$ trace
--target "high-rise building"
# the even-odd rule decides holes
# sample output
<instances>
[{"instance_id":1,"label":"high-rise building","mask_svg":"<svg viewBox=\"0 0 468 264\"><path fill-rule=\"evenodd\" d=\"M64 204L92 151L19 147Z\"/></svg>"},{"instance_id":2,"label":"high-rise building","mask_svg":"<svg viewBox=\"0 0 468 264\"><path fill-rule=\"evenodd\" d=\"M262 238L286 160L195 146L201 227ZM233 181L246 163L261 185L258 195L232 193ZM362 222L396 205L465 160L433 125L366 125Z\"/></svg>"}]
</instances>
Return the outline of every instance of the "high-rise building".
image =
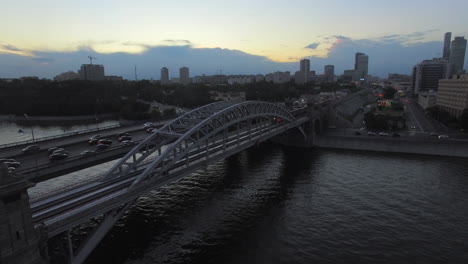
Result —
<instances>
[{"instance_id":1,"label":"high-rise building","mask_svg":"<svg viewBox=\"0 0 468 264\"><path fill-rule=\"evenodd\" d=\"M309 81L310 67L310 60L306 59L304 59L300 61L300 72L302 72L304 76L304 78L303 82L305 83Z\"/></svg>"},{"instance_id":2,"label":"high-rise building","mask_svg":"<svg viewBox=\"0 0 468 264\"><path fill-rule=\"evenodd\" d=\"M463 71L465 56L466 51L467 41L464 37L455 37L455 38L451 43L450 53L450 57L449 61L451 64L451 74L461 74Z\"/></svg>"},{"instance_id":3,"label":"high-rise building","mask_svg":"<svg viewBox=\"0 0 468 264\"><path fill-rule=\"evenodd\" d=\"M354 70L357 70L358 68L358 62L357 64L358 60L358 57L362 55L366 55L364 53L358 52L356 53L355 54L355 59Z\"/></svg>"},{"instance_id":4,"label":"high-rise building","mask_svg":"<svg viewBox=\"0 0 468 264\"><path fill-rule=\"evenodd\" d=\"M168 68L164 67L162 69L161 67L161 72L160 83L163 84L167 84L169 81L169 73Z\"/></svg>"},{"instance_id":5,"label":"high-rise building","mask_svg":"<svg viewBox=\"0 0 468 264\"><path fill-rule=\"evenodd\" d=\"M190 83L189 72L189 68L187 67L183 67L181 68L180 69L180 83L184 84L188 84Z\"/></svg>"},{"instance_id":6,"label":"high-rise building","mask_svg":"<svg viewBox=\"0 0 468 264\"><path fill-rule=\"evenodd\" d=\"M357 73L360 80L361 79L367 80L368 72L368 66L369 58L366 54L359 52L358 51L355 55L355 69L353 69L359 73Z\"/></svg>"},{"instance_id":7,"label":"high-rise building","mask_svg":"<svg viewBox=\"0 0 468 264\"><path fill-rule=\"evenodd\" d=\"M448 78L449 68L449 63L445 59L439 58L435 58L431 60L425 60L418 64L413 67L413 78L412 87L414 94L418 94L422 92L428 92L429 90L438 91L438 84L440 79Z\"/></svg>"},{"instance_id":8,"label":"high-rise building","mask_svg":"<svg viewBox=\"0 0 468 264\"><path fill-rule=\"evenodd\" d=\"M83 64L78 72L78 77L80 80L84 80L97 81L105 80L104 67L103 65L93 64Z\"/></svg>"},{"instance_id":9,"label":"high-rise building","mask_svg":"<svg viewBox=\"0 0 468 264\"><path fill-rule=\"evenodd\" d=\"M448 61L449 61L450 57L450 52L451 36L451 32L446 32L445 34L444 41L443 54L443 58Z\"/></svg>"},{"instance_id":10,"label":"high-rise building","mask_svg":"<svg viewBox=\"0 0 468 264\"><path fill-rule=\"evenodd\" d=\"M437 104L442 110L446 111L456 118L460 117L464 109L468 109L468 73L463 75L453 75L451 79L443 79L439 80L439 87L437 100Z\"/></svg>"},{"instance_id":11,"label":"high-rise building","mask_svg":"<svg viewBox=\"0 0 468 264\"><path fill-rule=\"evenodd\" d=\"M334 80L334 65L325 65L324 68L325 81L329 82L333 82Z\"/></svg>"}]
</instances>

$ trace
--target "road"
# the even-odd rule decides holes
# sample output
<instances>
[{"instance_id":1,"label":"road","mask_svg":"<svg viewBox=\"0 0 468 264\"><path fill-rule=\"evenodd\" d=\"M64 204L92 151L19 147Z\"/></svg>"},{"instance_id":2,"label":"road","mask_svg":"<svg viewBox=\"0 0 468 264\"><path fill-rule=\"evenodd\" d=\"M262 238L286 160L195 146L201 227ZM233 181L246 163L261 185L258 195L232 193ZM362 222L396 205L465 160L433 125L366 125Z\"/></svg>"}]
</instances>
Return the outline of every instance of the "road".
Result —
<instances>
[{"instance_id":1,"label":"road","mask_svg":"<svg viewBox=\"0 0 468 264\"><path fill-rule=\"evenodd\" d=\"M419 106L415 100L411 98L412 99L402 99L403 104L404 103L406 115L407 117L407 127L412 128L410 127L415 126L417 131L426 132L432 132L437 133L438 131L426 117L424 110Z\"/></svg>"},{"instance_id":2,"label":"road","mask_svg":"<svg viewBox=\"0 0 468 264\"><path fill-rule=\"evenodd\" d=\"M80 153L86 150L96 150L96 146L88 144L89 135L81 135L48 142L42 142L45 144L41 144L41 151L36 153L13 155L7 156L3 150L1 154L4 157L13 157L22 164L15 170L20 173L25 171L29 171L34 168L51 165L47 167L55 166L59 166L64 163L69 159L76 157L80 157ZM118 129L101 133L102 137L113 141L112 142L111 148L98 151L96 155L98 155L117 148L124 147L118 140L117 133L129 132L134 142L139 142L148 136L148 134L140 123L140 125ZM47 149L51 147L62 147L69 153L69 157L63 160L54 161L50 161ZM18 152L12 152L16 154Z\"/></svg>"}]
</instances>

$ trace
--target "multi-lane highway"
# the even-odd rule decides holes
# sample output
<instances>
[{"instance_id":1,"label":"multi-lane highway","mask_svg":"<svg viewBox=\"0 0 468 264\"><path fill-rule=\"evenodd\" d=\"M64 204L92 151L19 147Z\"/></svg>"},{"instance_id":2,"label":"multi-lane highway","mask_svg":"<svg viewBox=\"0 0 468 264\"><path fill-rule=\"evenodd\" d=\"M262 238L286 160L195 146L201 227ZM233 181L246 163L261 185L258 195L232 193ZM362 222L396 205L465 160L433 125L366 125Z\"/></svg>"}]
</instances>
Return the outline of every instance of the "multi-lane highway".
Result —
<instances>
[{"instance_id":1,"label":"multi-lane highway","mask_svg":"<svg viewBox=\"0 0 468 264\"><path fill-rule=\"evenodd\" d=\"M112 145L108 148L100 150L96 150L96 145L88 145L88 138L94 134L83 135L79 135L47 141L40 143L41 150L36 153L24 154L18 149L14 149L10 148L5 150L0 150L0 157L4 158L11 157L16 159L21 164L16 170L16 172L24 174L26 178L35 181L46 180L42 176L47 170L48 178L59 176L77 169L81 169L120 157L126 153L132 146L127 146L119 142L118 138L118 134L124 132L128 132L132 138L132 140L136 143L144 139L148 134L141 124L136 126L118 128L99 133L104 138L112 141ZM69 156L63 160L51 161L48 154L47 149L52 147L62 147L67 151ZM90 150L95 151L95 153L85 156L79 154L86 150ZM163 122L156 124L160 126Z\"/></svg>"}]
</instances>

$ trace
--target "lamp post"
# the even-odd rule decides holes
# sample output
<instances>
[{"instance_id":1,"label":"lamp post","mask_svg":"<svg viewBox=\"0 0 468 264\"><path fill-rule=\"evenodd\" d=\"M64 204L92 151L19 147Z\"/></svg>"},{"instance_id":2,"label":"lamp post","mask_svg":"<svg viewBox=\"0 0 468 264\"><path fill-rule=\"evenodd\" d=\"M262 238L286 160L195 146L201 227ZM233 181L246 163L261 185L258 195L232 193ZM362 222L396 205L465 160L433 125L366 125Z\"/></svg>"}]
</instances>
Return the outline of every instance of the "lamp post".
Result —
<instances>
[{"instance_id":1,"label":"lamp post","mask_svg":"<svg viewBox=\"0 0 468 264\"><path fill-rule=\"evenodd\" d=\"M32 138L33 142L35 142L34 133L32 125L31 128ZM29 119L29 116L26 114L23 115L28 119Z\"/></svg>"}]
</instances>

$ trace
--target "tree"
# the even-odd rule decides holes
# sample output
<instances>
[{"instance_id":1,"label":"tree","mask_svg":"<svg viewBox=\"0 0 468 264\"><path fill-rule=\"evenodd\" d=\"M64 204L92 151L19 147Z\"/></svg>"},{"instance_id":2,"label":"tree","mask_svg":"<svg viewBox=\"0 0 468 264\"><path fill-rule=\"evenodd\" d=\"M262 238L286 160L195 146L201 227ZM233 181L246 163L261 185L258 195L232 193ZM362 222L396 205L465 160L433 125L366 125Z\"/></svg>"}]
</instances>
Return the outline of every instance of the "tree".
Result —
<instances>
[{"instance_id":1,"label":"tree","mask_svg":"<svg viewBox=\"0 0 468 264\"><path fill-rule=\"evenodd\" d=\"M468 129L468 108L466 109L464 109L460 118L459 122L462 129Z\"/></svg>"},{"instance_id":2,"label":"tree","mask_svg":"<svg viewBox=\"0 0 468 264\"><path fill-rule=\"evenodd\" d=\"M386 99L393 99L396 92L397 91L393 88L391 87L387 87L385 88L384 89L383 98Z\"/></svg>"}]
</instances>

